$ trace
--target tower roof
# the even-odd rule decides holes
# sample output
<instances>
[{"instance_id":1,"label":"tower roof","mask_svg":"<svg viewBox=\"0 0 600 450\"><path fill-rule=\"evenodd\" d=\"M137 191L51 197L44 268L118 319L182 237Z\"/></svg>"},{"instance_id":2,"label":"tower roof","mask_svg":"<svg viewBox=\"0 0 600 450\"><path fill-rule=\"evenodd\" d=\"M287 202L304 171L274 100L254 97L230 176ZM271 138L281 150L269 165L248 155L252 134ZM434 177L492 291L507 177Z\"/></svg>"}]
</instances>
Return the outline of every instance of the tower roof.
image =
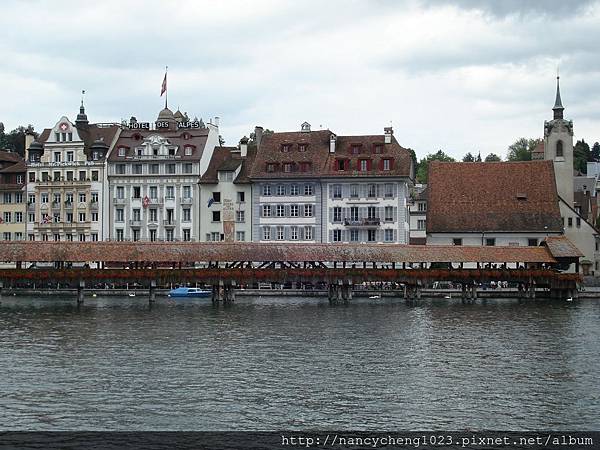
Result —
<instances>
[{"instance_id":1,"label":"tower roof","mask_svg":"<svg viewBox=\"0 0 600 450\"><path fill-rule=\"evenodd\" d=\"M555 104L553 108L554 114L554 119L563 119L563 115L564 107L563 107L561 98L560 93L559 81L560 77L558 75L557 77L557 84L556 95Z\"/></svg>"}]
</instances>

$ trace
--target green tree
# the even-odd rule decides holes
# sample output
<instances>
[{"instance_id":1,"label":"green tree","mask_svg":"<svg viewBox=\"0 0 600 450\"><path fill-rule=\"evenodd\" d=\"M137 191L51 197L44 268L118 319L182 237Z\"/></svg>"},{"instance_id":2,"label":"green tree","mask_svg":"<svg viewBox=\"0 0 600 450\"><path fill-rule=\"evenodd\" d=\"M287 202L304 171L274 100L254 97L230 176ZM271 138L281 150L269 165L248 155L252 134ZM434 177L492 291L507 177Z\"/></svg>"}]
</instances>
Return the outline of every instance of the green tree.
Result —
<instances>
[{"instance_id":1,"label":"green tree","mask_svg":"<svg viewBox=\"0 0 600 450\"><path fill-rule=\"evenodd\" d=\"M577 141L574 147L573 162L573 168L578 171L585 174L587 173L587 162L591 160L591 153L589 145L582 139Z\"/></svg>"},{"instance_id":2,"label":"green tree","mask_svg":"<svg viewBox=\"0 0 600 450\"><path fill-rule=\"evenodd\" d=\"M24 155L25 145L25 133L30 132L34 134L35 138L37 138L38 134L34 132L34 127L30 124L27 126L20 126L13 130L9 133L5 133L5 126L0 122L0 149L8 150L19 153L22 157Z\"/></svg>"},{"instance_id":3,"label":"green tree","mask_svg":"<svg viewBox=\"0 0 600 450\"><path fill-rule=\"evenodd\" d=\"M417 182L422 183L427 183L428 177L428 170L429 162L434 160L446 162L455 162L455 159L445 153L441 150L437 150L439 151L433 154L429 154L424 158L420 160L417 168L416 175Z\"/></svg>"},{"instance_id":4,"label":"green tree","mask_svg":"<svg viewBox=\"0 0 600 450\"><path fill-rule=\"evenodd\" d=\"M595 142L592 147L590 154L591 161L600 161L600 143L596 142Z\"/></svg>"},{"instance_id":5,"label":"green tree","mask_svg":"<svg viewBox=\"0 0 600 450\"><path fill-rule=\"evenodd\" d=\"M475 162L475 158L471 152L469 152L463 157L462 161L465 162Z\"/></svg>"},{"instance_id":6,"label":"green tree","mask_svg":"<svg viewBox=\"0 0 600 450\"><path fill-rule=\"evenodd\" d=\"M491 153L487 155L485 159L485 162L494 162L501 161L501 157L493 153Z\"/></svg>"},{"instance_id":7,"label":"green tree","mask_svg":"<svg viewBox=\"0 0 600 450\"><path fill-rule=\"evenodd\" d=\"M520 138L508 147L507 161L530 161L532 158L532 152L543 140L539 138L535 139L529 139L522 137L524 138Z\"/></svg>"}]
</instances>

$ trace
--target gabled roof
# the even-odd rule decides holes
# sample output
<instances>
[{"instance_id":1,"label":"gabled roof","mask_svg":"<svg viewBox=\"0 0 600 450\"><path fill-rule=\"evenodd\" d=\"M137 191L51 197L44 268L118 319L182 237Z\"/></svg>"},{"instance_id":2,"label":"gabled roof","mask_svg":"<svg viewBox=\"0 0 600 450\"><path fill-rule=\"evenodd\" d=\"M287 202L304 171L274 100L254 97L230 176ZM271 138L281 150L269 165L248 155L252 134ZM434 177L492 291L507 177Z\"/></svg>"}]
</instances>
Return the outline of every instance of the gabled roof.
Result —
<instances>
[{"instance_id":1,"label":"gabled roof","mask_svg":"<svg viewBox=\"0 0 600 450\"><path fill-rule=\"evenodd\" d=\"M92 156L90 150L91 145L97 140L100 139L110 147L116 135L120 130L120 126L113 124L108 125L100 124L90 124L86 126L77 127L77 132L84 143L84 151L90 160ZM45 144L49 138L52 131L52 128L46 128L35 141Z\"/></svg>"},{"instance_id":2,"label":"gabled roof","mask_svg":"<svg viewBox=\"0 0 600 450\"><path fill-rule=\"evenodd\" d=\"M248 173L252 165L256 152L255 148L249 148L247 152L247 156L243 158L237 147L215 147L208 168L198 183L205 184L214 184L218 183L218 171L236 171L241 164L242 166L234 182L240 184L245 184L251 182L248 178Z\"/></svg>"},{"instance_id":3,"label":"gabled roof","mask_svg":"<svg viewBox=\"0 0 600 450\"><path fill-rule=\"evenodd\" d=\"M549 250L554 258L576 258L585 256L567 237L563 236L552 236L545 239L542 244L546 246Z\"/></svg>"},{"instance_id":4,"label":"gabled roof","mask_svg":"<svg viewBox=\"0 0 600 450\"><path fill-rule=\"evenodd\" d=\"M401 147L392 135L391 143L385 144L385 135L336 136L335 151L330 153L330 141L334 133L329 130L312 131L278 132L263 135L250 176L252 178L303 178L326 177L380 177L384 176L397 177L412 177L412 158L409 150ZM365 171L358 171L359 159L371 160L371 170ZM336 162L339 159L348 161L344 171L337 170ZM382 170L382 159L392 160L390 170ZM294 169L289 173L283 172L282 167L284 163L292 163ZM280 166L273 172L267 171L267 164L275 164ZM359 154L352 153L352 147L358 147ZM375 152L375 146L381 150L381 154ZM310 164L302 170L302 163ZM302 144L304 151L299 151Z\"/></svg>"},{"instance_id":5,"label":"gabled roof","mask_svg":"<svg viewBox=\"0 0 600 450\"><path fill-rule=\"evenodd\" d=\"M505 162L483 163L451 163L432 161L429 166L427 233L460 232L561 232L563 227L561 217L552 161Z\"/></svg>"}]
</instances>

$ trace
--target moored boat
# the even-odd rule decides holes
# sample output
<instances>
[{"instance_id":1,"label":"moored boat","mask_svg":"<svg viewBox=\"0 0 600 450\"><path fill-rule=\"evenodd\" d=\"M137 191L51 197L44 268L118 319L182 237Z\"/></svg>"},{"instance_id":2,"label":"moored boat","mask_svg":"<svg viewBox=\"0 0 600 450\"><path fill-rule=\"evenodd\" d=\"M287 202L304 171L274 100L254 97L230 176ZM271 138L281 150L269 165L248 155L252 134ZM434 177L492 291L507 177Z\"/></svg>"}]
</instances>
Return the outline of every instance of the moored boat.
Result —
<instances>
[{"instance_id":1,"label":"moored boat","mask_svg":"<svg viewBox=\"0 0 600 450\"><path fill-rule=\"evenodd\" d=\"M175 289L174 289L169 292L168 296L172 298L203 298L210 297L212 293L211 290L209 290L193 287L180 287Z\"/></svg>"}]
</instances>

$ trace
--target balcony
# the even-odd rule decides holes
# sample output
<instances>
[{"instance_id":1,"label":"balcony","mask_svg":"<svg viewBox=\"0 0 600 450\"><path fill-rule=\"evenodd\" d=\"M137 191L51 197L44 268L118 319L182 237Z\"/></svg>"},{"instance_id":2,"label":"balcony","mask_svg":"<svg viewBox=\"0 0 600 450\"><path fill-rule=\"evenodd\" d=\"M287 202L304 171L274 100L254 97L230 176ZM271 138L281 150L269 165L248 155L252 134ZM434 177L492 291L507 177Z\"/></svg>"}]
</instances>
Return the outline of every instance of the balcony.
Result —
<instances>
[{"instance_id":1,"label":"balcony","mask_svg":"<svg viewBox=\"0 0 600 450\"><path fill-rule=\"evenodd\" d=\"M126 203L126 199L124 198L119 198L115 197L114 199L113 197L113 203L117 205L125 205Z\"/></svg>"},{"instance_id":2,"label":"balcony","mask_svg":"<svg viewBox=\"0 0 600 450\"><path fill-rule=\"evenodd\" d=\"M31 212L35 211L35 203L33 202L28 202L27 206L27 210Z\"/></svg>"},{"instance_id":3,"label":"balcony","mask_svg":"<svg viewBox=\"0 0 600 450\"><path fill-rule=\"evenodd\" d=\"M92 200L90 203L90 209L94 211L97 211L99 207L98 202L99 201Z\"/></svg>"},{"instance_id":4,"label":"balcony","mask_svg":"<svg viewBox=\"0 0 600 450\"><path fill-rule=\"evenodd\" d=\"M149 205L160 205L164 203L163 198L164 197L150 197L149 200Z\"/></svg>"},{"instance_id":5,"label":"balcony","mask_svg":"<svg viewBox=\"0 0 600 450\"><path fill-rule=\"evenodd\" d=\"M176 220L174 219L167 219L163 220L163 226L166 227L175 227L176 223Z\"/></svg>"},{"instance_id":6,"label":"balcony","mask_svg":"<svg viewBox=\"0 0 600 450\"><path fill-rule=\"evenodd\" d=\"M60 211L61 207L61 202L59 201L53 201L51 207L53 211Z\"/></svg>"},{"instance_id":7,"label":"balcony","mask_svg":"<svg viewBox=\"0 0 600 450\"><path fill-rule=\"evenodd\" d=\"M193 199L190 197L184 197L180 198L180 203L183 205L191 205L193 203Z\"/></svg>"},{"instance_id":8,"label":"balcony","mask_svg":"<svg viewBox=\"0 0 600 450\"><path fill-rule=\"evenodd\" d=\"M379 227L382 221L378 218L363 218L358 220L344 219L344 225L348 227L355 227L372 228Z\"/></svg>"},{"instance_id":9,"label":"balcony","mask_svg":"<svg viewBox=\"0 0 600 450\"><path fill-rule=\"evenodd\" d=\"M133 220L129 220L129 225L133 227L141 227L142 223L143 222L139 219L131 219Z\"/></svg>"},{"instance_id":10,"label":"balcony","mask_svg":"<svg viewBox=\"0 0 600 450\"><path fill-rule=\"evenodd\" d=\"M65 209L68 210L72 210L73 208L73 203L74 202L66 200L68 201L65 201Z\"/></svg>"}]
</instances>

